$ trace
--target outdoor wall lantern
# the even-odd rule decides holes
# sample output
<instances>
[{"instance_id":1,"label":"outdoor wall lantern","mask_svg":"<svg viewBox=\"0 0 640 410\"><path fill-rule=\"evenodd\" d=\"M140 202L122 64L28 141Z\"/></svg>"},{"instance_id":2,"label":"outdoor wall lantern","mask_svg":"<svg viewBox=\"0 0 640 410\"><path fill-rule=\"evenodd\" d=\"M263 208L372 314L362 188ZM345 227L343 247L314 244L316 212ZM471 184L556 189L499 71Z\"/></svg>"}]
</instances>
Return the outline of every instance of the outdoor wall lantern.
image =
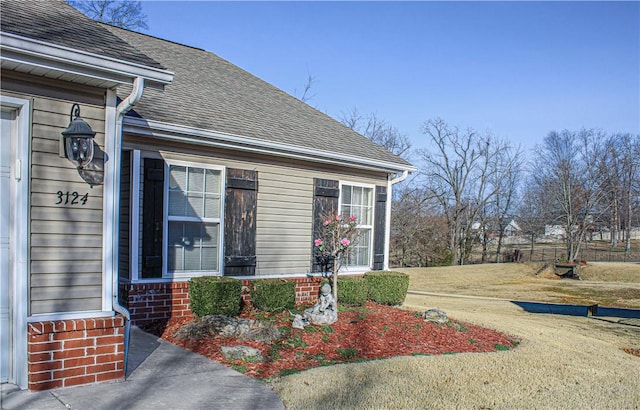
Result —
<instances>
[{"instance_id":1,"label":"outdoor wall lantern","mask_svg":"<svg viewBox=\"0 0 640 410\"><path fill-rule=\"evenodd\" d=\"M70 114L70 123L67 129L61 133L63 137L61 139L64 156L75 165L77 169L81 169L91 163L94 153L94 145L93 140L96 133L91 128L80 116L80 105L75 102L72 106Z\"/></svg>"}]
</instances>

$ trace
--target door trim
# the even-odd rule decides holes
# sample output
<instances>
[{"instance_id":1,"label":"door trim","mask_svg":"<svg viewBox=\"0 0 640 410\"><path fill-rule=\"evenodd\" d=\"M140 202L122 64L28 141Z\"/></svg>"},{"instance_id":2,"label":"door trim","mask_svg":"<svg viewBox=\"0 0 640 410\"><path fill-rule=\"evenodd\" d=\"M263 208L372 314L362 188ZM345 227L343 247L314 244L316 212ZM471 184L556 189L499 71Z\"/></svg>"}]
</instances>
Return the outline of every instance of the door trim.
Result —
<instances>
[{"instance_id":1,"label":"door trim","mask_svg":"<svg viewBox=\"0 0 640 410\"><path fill-rule=\"evenodd\" d=\"M29 250L29 202L31 111L33 104L30 100L0 95L0 105L3 110L7 109L16 112L16 128L15 153L12 159L12 190L10 199L12 204L12 219L10 225L10 243L14 245L11 254L13 262L10 267L9 280L13 284L10 298L12 309L10 316L10 321L12 329L12 354L13 362L10 367L9 382L16 384L22 389L26 389L28 384L27 365L27 326L28 304Z\"/></svg>"}]
</instances>

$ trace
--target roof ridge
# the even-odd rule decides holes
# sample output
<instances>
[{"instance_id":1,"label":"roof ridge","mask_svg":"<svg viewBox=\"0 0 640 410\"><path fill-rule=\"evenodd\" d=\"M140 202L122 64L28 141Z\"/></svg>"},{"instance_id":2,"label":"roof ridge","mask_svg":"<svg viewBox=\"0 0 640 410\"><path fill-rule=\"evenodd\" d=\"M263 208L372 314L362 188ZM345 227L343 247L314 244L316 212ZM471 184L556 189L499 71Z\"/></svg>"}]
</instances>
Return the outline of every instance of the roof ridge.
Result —
<instances>
[{"instance_id":1,"label":"roof ridge","mask_svg":"<svg viewBox=\"0 0 640 410\"><path fill-rule=\"evenodd\" d=\"M133 30L126 28L113 25L99 21L95 21L100 25L121 30L151 38L165 42L193 49L201 51L208 52L215 54L208 50L193 46L174 41L170 40L164 38Z\"/></svg>"}]
</instances>

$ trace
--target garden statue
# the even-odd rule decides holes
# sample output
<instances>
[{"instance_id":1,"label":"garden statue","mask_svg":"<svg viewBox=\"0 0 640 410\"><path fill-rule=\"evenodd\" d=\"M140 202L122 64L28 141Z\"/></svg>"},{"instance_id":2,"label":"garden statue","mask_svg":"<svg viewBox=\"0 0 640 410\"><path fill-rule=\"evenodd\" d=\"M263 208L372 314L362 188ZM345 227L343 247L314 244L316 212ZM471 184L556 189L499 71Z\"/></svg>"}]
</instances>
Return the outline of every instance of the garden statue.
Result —
<instances>
[{"instance_id":1,"label":"garden statue","mask_svg":"<svg viewBox=\"0 0 640 410\"><path fill-rule=\"evenodd\" d=\"M303 315L296 314L291 327L298 328L302 328L309 323L322 325L335 323L338 319L336 300L335 299L331 292L331 287L328 283L321 286L321 294L318 302L311 308L306 309Z\"/></svg>"}]
</instances>

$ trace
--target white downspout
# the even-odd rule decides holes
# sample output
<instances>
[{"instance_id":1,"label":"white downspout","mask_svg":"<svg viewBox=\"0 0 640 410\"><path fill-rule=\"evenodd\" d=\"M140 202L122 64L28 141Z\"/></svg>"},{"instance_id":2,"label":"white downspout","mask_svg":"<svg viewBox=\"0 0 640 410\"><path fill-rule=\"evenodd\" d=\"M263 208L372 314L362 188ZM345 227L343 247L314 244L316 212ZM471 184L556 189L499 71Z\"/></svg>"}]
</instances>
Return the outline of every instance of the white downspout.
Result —
<instances>
[{"instance_id":1,"label":"white downspout","mask_svg":"<svg viewBox=\"0 0 640 410\"><path fill-rule=\"evenodd\" d=\"M387 195L386 207L385 230L385 243L384 264L383 269L388 271L389 267L389 259L390 241L391 219L391 213L393 193L392 189L395 184L402 182L408 177L409 171L405 169L399 177L392 179L388 178ZM392 175L390 173L389 177Z\"/></svg>"},{"instance_id":2,"label":"white downspout","mask_svg":"<svg viewBox=\"0 0 640 410\"><path fill-rule=\"evenodd\" d=\"M114 311L121 314L125 319L125 349L124 366L125 378L127 370L130 330L130 311L119 303L119 276L118 272L119 260L119 234L120 212L119 208L120 200L120 189L121 167L122 155L121 157L123 121L125 115L142 97L144 89L144 78L138 76L134 81L132 90L129 96L119 103L116 108L116 118L114 142L111 152L111 157L112 195L112 220L113 232L111 244L112 254L112 270L113 291L112 306Z\"/></svg>"}]
</instances>

